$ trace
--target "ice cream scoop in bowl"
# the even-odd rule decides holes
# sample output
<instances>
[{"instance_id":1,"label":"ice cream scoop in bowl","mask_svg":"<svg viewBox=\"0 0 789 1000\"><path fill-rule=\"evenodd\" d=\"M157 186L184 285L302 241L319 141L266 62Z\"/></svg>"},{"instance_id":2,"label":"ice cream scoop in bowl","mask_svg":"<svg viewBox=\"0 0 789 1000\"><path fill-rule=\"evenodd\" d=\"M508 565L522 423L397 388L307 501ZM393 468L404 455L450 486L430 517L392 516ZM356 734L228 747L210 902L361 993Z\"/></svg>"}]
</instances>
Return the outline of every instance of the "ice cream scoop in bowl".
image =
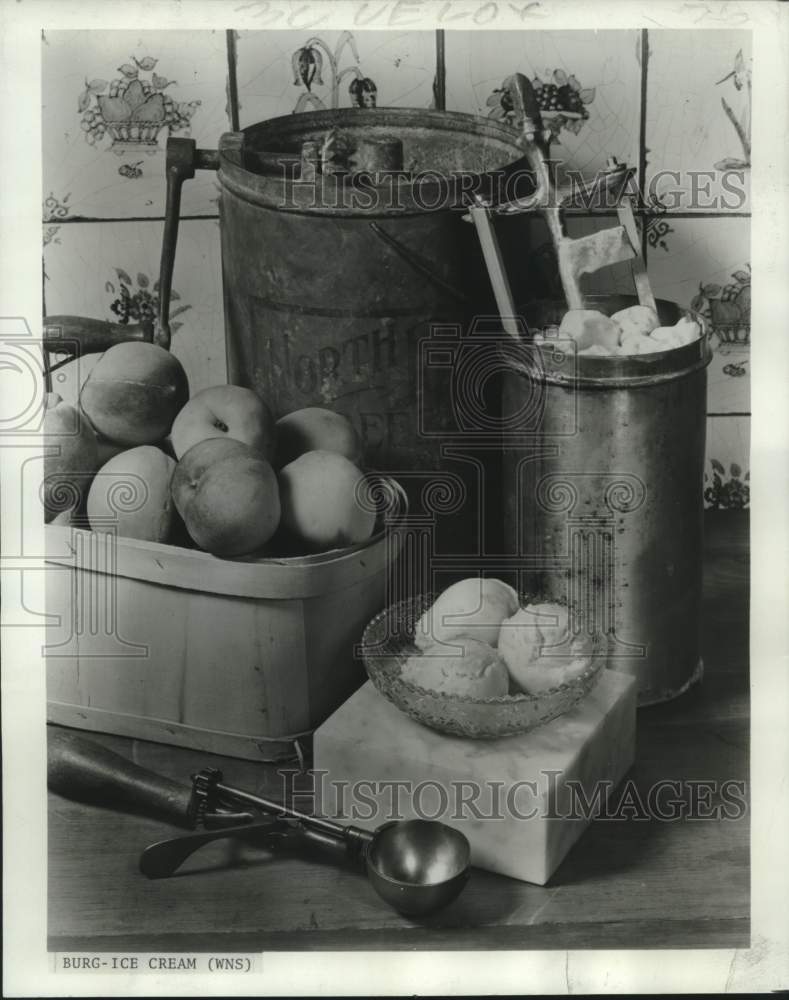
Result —
<instances>
[{"instance_id":1,"label":"ice cream scoop in bowl","mask_svg":"<svg viewBox=\"0 0 789 1000\"><path fill-rule=\"evenodd\" d=\"M413 659L426 654L414 642L421 616L434 604L435 594L422 594L391 605L370 621L363 634L361 648L362 658L369 677L379 692L402 711L421 724L448 734L479 739L492 739L526 732L571 710L592 690L607 659L605 637L598 634L590 636L591 652L582 668L569 679L561 678L558 670L556 685L531 694L511 688L511 693L490 697L441 692L414 681ZM521 606L528 606L529 598L521 594ZM446 639L449 644L459 640ZM425 671L426 676L436 671Z\"/></svg>"}]
</instances>

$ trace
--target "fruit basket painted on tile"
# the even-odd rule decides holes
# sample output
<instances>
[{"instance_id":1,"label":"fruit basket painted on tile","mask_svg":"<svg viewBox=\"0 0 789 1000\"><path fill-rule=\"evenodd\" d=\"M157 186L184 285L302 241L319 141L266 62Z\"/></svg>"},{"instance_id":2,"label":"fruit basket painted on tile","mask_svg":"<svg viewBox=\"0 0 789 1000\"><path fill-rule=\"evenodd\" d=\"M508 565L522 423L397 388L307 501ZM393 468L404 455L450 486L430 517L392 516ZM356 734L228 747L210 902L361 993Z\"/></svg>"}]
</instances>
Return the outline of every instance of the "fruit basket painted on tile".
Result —
<instances>
[{"instance_id":1,"label":"fruit basket painted on tile","mask_svg":"<svg viewBox=\"0 0 789 1000\"><path fill-rule=\"evenodd\" d=\"M159 150L158 137L162 129L167 126L170 134L189 135L191 120L201 101L178 102L166 90L177 82L155 72L158 60L149 56L139 60L132 56L131 61L118 67L119 77L110 81L99 78L85 81L85 88L78 98L78 111L81 115L80 126L89 145L95 145L108 135L112 141L112 150L119 156L129 151L151 155Z\"/></svg>"}]
</instances>

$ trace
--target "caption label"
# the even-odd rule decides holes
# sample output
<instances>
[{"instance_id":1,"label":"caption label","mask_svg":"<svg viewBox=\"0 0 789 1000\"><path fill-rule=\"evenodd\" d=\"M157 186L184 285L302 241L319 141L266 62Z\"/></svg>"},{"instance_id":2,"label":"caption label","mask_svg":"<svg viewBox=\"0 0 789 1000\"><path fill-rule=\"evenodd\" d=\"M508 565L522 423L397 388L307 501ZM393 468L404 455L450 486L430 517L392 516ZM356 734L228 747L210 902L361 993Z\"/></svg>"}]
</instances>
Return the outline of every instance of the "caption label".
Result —
<instances>
[{"instance_id":1,"label":"caption label","mask_svg":"<svg viewBox=\"0 0 789 1000\"><path fill-rule=\"evenodd\" d=\"M56 972L90 972L109 973L116 972L155 973L170 972L225 973L245 973L261 971L261 955L204 953L200 954L170 954L142 953L128 954L96 953L63 953L54 953L54 966Z\"/></svg>"}]
</instances>

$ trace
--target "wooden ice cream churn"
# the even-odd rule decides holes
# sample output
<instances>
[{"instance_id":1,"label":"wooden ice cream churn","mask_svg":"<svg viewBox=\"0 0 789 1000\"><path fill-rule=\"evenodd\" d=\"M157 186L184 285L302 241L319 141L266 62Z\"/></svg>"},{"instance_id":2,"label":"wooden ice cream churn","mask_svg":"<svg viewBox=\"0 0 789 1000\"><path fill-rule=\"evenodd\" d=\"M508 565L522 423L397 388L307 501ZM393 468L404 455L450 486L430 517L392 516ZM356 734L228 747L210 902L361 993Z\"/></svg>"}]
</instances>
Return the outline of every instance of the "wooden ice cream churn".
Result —
<instances>
[{"instance_id":1,"label":"wooden ice cream churn","mask_svg":"<svg viewBox=\"0 0 789 1000\"><path fill-rule=\"evenodd\" d=\"M505 178L513 177L514 190L532 189L533 181L524 164L517 133L504 124L463 114L395 108L320 111L276 118L221 136L218 151L196 150L191 140L171 139L168 143L168 210L163 255L163 273L174 255L181 184L199 168L218 170L228 381L252 388L268 402L277 417L305 406L326 406L349 417L362 437L365 466L397 474L408 493L412 512L420 511L438 482L444 489L440 515L454 551L473 549L479 521L473 499L477 486L473 467L442 455L442 443L454 429L450 364L434 368L424 364L424 348L436 328L461 332L490 292L473 228L463 223L461 208L470 190L492 198ZM170 282L161 282L160 323L166 324Z\"/></svg>"}]
</instances>

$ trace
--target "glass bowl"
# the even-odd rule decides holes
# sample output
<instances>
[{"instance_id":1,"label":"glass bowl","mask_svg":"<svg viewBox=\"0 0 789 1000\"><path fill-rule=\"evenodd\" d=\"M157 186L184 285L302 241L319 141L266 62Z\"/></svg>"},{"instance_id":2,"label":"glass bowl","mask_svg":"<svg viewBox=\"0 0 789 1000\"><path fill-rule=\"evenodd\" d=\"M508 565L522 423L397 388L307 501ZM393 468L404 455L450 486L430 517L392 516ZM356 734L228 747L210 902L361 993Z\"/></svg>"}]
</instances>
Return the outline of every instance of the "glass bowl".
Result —
<instances>
[{"instance_id":1,"label":"glass bowl","mask_svg":"<svg viewBox=\"0 0 789 1000\"><path fill-rule=\"evenodd\" d=\"M571 710L593 689L606 662L605 650L599 637L595 637L594 650L589 668L570 681L535 695L523 693L483 699L467 696L443 694L423 688L402 678L402 668L408 658L421 652L413 641L415 627L421 616L433 603L437 595L423 594L389 606L370 621L362 635L361 654L368 675L379 692L399 709L421 724L444 733L476 739L489 739L525 733ZM521 597L521 607L534 599Z\"/></svg>"}]
</instances>

